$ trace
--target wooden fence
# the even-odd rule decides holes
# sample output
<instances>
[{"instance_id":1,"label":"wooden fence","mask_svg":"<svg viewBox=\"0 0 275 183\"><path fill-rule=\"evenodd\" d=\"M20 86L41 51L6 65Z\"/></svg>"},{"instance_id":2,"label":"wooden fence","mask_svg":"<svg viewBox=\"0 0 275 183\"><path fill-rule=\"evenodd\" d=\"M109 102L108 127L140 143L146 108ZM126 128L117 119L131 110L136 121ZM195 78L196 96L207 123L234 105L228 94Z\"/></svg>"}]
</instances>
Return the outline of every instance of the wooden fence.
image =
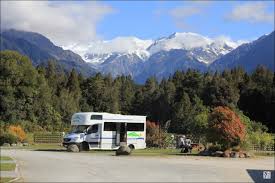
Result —
<instances>
[{"instance_id":1,"label":"wooden fence","mask_svg":"<svg viewBox=\"0 0 275 183\"><path fill-rule=\"evenodd\" d=\"M259 145L255 144L250 146L250 150L255 151L274 151L274 145L264 146Z\"/></svg>"},{"instance_id":2,"label":"wooden fence","mask_svg":"<svg viewBox=\"0 0 275 183\"><path fill-rule=\"evenodd\" d=\"M63 139L63 134L61 133L37 133L35 134L34 135L34 143L62 143Z\"/></svg>"}]
</instances>

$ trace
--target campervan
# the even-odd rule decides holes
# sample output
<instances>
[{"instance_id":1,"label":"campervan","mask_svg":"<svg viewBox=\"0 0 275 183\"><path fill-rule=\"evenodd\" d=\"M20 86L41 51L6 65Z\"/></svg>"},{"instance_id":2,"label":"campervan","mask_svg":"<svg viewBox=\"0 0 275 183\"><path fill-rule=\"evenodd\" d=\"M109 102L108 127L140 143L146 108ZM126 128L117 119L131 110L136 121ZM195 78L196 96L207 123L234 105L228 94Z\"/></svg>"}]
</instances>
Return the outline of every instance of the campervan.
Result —
<instances>
[{"instance_id":1,"label":"campervan","mask_svg":"<svg viewBox=\"0 0 275 183\"><path fill-rule=\"evenodd\" d=\"M118 149L122 144L126 145L132 149L142 149L146 148L146 116L128 115L115 114L99 112L83 112L79 113L76 113L72 116L71 121L72 128L71 132L64 136L63 142L63 146L67 148L71 145L77 145L79 150L90 149L100 149L107 150Z\"/></svg>"}]
</instances>

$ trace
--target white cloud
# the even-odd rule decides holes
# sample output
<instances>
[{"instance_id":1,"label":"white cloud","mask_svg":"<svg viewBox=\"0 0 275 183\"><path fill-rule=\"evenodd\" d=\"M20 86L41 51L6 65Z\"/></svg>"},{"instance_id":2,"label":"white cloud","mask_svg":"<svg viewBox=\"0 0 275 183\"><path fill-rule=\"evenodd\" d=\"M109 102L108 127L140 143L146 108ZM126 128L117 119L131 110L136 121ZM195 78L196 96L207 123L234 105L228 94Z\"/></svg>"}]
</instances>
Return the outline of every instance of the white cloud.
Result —
<instances>
[{"instance_id":1,"label":"white cloud","mask_svg":"<svg viewBox=\"0 0 275 183\"><path fill-rule=\"evenodd\" d=\"M201 12L201 9L197 7L193 7L181 6L183 7L178 7L173 9L170 11L170 15L175 18L184 18L197 14Z\"/></svg>"},{"instance_id":2,"label":"white cloud","mask_svg":"<svg viewBox=\"0 0 275 183\"><path fill-rule=\"evenodd\" d=\"M246 21L250 23L264 23L268 22L269 23L273 23L274 21L274 14L267 11L267 4L266 4L262 2L254 2L252 3L248 3L236 6L233 9L225 18L228 20L235 21Z\"/></svg>"},{"instance_id":3,"label":"white cloud","mask_svg":"<svg viewBox=\"0 0 275 183\"><path fill-rule=\"evenodd\" d=\"M242 44L250 42L247 40L238 40L236 41L232 40L232 38L228 36L223 35L219 35L221 36L216 37L213 39L216 45L223 45L225 43L229 46L233 47L234 48L235 48L241 45Z\"/></svg>"},{"instance_id":4,"label":"white cloud","mask_svg":"<svg viewBox=\"0 0 275 183\"><path fill-rule=\"evenodd\" d=\"M97 38L96 29L97 24L104 16L113 12L113 9L109 6L94 1L86 2L80 2L64 1L60 2L54 1L55 2L43 1L1 1L1 29L9 29L11 28L20 30L37 32L42 34L49 38L57 45L68 45L77 43L85 44Z\"/></svg>"},{"instance_id":5,"label":"white cloud","mask_svg":"<svg viewBox=\"0 0 275 183\"><path fill-rule=\"evenodd\" d=\"M200 15L204 12L205 8L206 8L212 3L209 1L193 1L191 2L184 2L183 5L169 10L168 15L170 15L173 19L175 23L176 26L181 29L189 29L192 27L186 23L186 21L189 17L193 16Z\"/></svg>"},{"instance_id":6,"label":"white cloud","mask_svg":"<svg viewBox=\"0 0 275 183\"><path fill-rule=\"evenodd\" d=\"M151 40L142 40L135 37L116 37L116 38L106 41L97 41L93 43L90 44L89 47L90 52L98 54L108 53L117 52L122 53L127 52L131 53L140 50L144 50L154 42Z\"/></svg>"},{"instance_id":7,"label":"white cloud","mask_svg":"<svg viewBox=\"0 0 275 183\"><path fill-rule=\"evenodd\" d=\"M82 47L84 46L78 45L71 45L71 46L67 48L77 53L85 59L85 56L87 53L92 54L107 54L116 52L117 53L134 53L141 57L147 57L149 53L145 50L154 42L151 40L142 40L138 38L134 37L117 37L111 40L99 40L91 42L89 45Z\"/></svg>"}]
</instances>

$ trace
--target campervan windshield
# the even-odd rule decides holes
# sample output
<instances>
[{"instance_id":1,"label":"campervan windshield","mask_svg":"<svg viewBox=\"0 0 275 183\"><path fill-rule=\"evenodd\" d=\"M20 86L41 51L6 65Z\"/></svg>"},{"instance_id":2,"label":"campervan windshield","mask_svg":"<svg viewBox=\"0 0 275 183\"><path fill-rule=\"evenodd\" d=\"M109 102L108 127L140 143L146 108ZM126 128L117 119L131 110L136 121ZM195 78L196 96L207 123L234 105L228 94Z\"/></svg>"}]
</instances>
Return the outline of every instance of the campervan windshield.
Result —
<instances>
[{"instance_id":1,"label":"campervan windshield","mask_svg":"<svg viewBox=\"0 0 275 183\"><path fill-rule=\"evenodd\" d=\"M72 131L71 129L71 133L84 133L85 131L89 126L90 125L76 125L78 126L73 126Z\"/></svg>"}]
</instances>

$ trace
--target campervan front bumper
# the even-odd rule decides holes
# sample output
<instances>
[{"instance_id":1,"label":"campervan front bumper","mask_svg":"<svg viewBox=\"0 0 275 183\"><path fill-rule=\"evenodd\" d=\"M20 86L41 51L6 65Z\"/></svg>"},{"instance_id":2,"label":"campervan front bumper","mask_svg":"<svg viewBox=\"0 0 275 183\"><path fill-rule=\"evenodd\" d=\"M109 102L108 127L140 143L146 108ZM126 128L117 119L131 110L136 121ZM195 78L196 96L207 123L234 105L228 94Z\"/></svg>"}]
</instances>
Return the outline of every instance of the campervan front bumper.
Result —
<instances>
[{"instance_id":1,"label":"campervan front bumper","mask_svg":"<svg viewBox=\"0 0 275 183\"><path fill-rule=\"evenodd\" d=\"M64 147L66 147L71 144L76 144L81 143L80 139L77 137L73 137L75 138L63 138L63 143L62 143Z\"/></svg>"},{"instance_id":2,"label":"campervan front bumper","mask_svg":"<svg viewBox=\"0 0 275 183\"><path fill-rule=\"evenodd\" d=\"M66 147L71 144L70 140L71 142L71 138L64 138L63 141L63 143L62 143L64 147Z\"/></svg>"}]
</instances>

